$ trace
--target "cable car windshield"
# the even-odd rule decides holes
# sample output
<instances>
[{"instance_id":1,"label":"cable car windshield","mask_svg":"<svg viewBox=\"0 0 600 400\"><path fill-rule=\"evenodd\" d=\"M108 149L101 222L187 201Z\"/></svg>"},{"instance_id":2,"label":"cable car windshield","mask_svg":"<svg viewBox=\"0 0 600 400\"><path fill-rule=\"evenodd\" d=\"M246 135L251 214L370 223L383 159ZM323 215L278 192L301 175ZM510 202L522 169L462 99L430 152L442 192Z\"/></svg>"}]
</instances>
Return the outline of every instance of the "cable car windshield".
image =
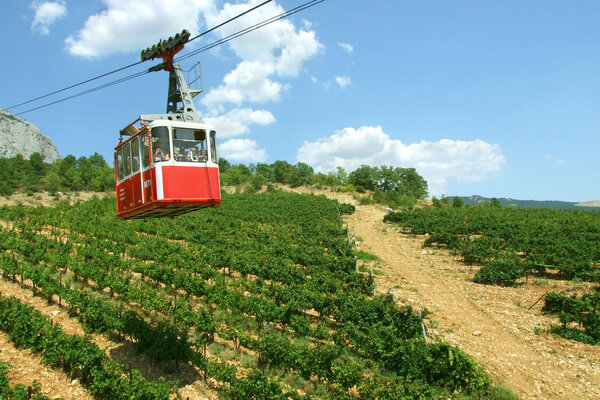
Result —
<instances>
[{"instance_id":1,"label":"cable car windshield","mask_svg":"<svg viewBox=\"0 0 600 400\"><path fill-rule=\"evenodd\" d=\"M151 129L152 143L153 158L154 162L162 162L171 160L171 155L169 135L169 131L168 127L160 126Z\"/></svg>"},{"instance_id":2,"label":"cable car windshield","mask_svg":"<svg viewBox=\"0 0 600 400\"><path fill-rule=\"evenodd\" d=\"M193 162L206 162L208 157L207 154L206 131L200 129L196 130L179 128L175 128L173 133L174 161Z\"/></svg>"}]
</instances>

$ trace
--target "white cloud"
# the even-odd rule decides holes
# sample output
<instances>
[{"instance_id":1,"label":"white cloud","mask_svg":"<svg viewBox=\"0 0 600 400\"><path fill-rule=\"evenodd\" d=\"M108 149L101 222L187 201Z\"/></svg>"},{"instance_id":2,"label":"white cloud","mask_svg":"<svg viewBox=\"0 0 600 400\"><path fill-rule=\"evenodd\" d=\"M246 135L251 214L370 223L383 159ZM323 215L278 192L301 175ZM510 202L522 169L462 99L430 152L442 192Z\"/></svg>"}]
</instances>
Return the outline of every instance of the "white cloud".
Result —
<instances>
[{"instance_id":1,"label":"white cloud","mask_svg":"<svg viewBox=\"0 0 600 400\"><path fill-rule=\"evenodd\" d=\"M33 20L31 28L44 35L48 35L50 31L49 30L50 25L54 23L55 21L64 17L67 15L66 3L61 0L53 2L45 2L33 1L30 6L35 12L34 20Z\"/></svg>"},{"instance_id":2,"label":"white cloud","mask_svg":"<svg viewBox=\"0 0 600 400\"><path fill-rule=\"evenodd\" d=\"M253 110L247 107L248 103L262 104L280 99L282 93L290 85L283 80L298 76L307 60L316 55L323 47L308 21L303 20L298 28L290 20L282 19L228 42L230 52L220 51L219 56L223 58L230 57L232 52L239 61L236 67L225 75L220 85L207 90L200 100L206 120L215 124L221 136L226 138L248 133L252 124L266 125L276 120L268 110ZM190 30L192 34L199 33L199 27L213 27L259 4L263 0L250 0L233 4L229 2L223 5L215 0L102 0L105 10L89 17L80 31L66 39L66 48L71 55L89 58L104 56L116 52L137 52L184 29ZM222 38L283 13L284 9L275 2L271 2L221 27L212 34Z\"/></svg>"},{"instance_id":3,"label":"white cloud","mask_svg":"<svg viewBox=\"0 0 600 400\"><path fill-rule=\"evenodd\" d=\"M338 85L342 88L345 88L351 84L351 77L345 76L335 76L335 80Z\"/></svg>"},{"instance_id":4,"label":"white cloud","mask_svg":"<svg viewBox=\"0 0 600 400\"><path fill-rule=\"evenodd\" d=\"M254 162L262 162L266 161L268 157L266 151L258 146L256 141L248 139L231 139L219 145L219 151L220 155L229 161Z\"/></svg>"},{"instance_id":5,"label":"white cloud","mask_svg":"<svg viewBox=\"0 0 600 400\"><path fill-rule=\"evenodd\" d=\"M105 5L105 10L98 14L90 16L85 23L84 27L77 33L76 37L70 36L65 40L67 50L72 55L90 58L102 56L117 52L125 52L138 51L185 29L189 30L193 33L199 31L198 17L200 13L213 7L213 0L102 0Z\"/></svg>"},{"instance_id":6,"label":"white cloud","mask_svg":"<svg viewBox=\"0 0 600 400\"><path fill-rule=\"evenodd\" d=\"M244 102L249 101L261 103L278 100L282 89L282 85L269 79L270 71L258 61L243 61L237 65L235 69L227 74L223 80L225 83L218 87L209 91L202 99L202 103L208 107L213 109L217 108L226 103L231 103L238 105Z\"/></svg>"},{"instance_id":7,"label":"white cloud","mask_svg":"<svg viewBox=\"0 0 600 400\"><path fill-rule=\"evenodd\" d=\"M288 87L282 80L298 76L306 61L317 54L323 48L309 22L304 20L300 29L289 20L284 19L272 23L257 30L228 42L229 47L240 60L237 66L225 76L221 84L209 90L202 98L201 103L207 110L206 114L211 117L222 133L229 137L249 132L248 123L261 123L252 118L246 119L240 117L235 110L228 111L229 107L239 108L246 103L256 103L261 104L279 100L283 91ZM285 10L273 1L230 23L215 32L222 38L281 14ZM235 4L226 3L221 9L213 8L204 14L206 26L214 26L239 14L259 4L262 0L251 0ZM262 110L263 115L268 115L268 123L274 122L274 117L268 111Z\"/></svg>"},{"instance_id":8,"label":"white cloud","mask_svg":"<svg viewBox=\"0 0 600 400\"><path fill-rule=\"evenodd\" d=\"M353 53L354 49L354 47L350 44L341 42L337 44L339 45L338 46L343 49L346 53L351 54Z\"/></svg>"},{"instance_id":9,"label":"white cloud","mask_svg":"<svg viewBox=\"0 0 600 400\"><path fill-rule=\"evenodd\" d=\"M220 138L227 138L236 136L247 133L249 130L248 125L252 124L267 125L276 121L274 117L269 111L263 110L253 110L249 108L245 108L243 109L234 109L224 114L204 117L203 120L208 123L214 125Z\"/></svg>"},{"instance_id":10,"label":"white cloud","mask_svg":"<svg viewBox=\"0 0 600 400\"><path fill-rule=\"evenodd\" d=\"M239 58L246 61L257 61L261 63L270 71L282 76L297 76L304 62L314 55L323 47L316 38L315 32L307 29L297 29L290 20L283 19L272 23L229 42L230 47ZM286 11L274 2L265 5L219 29L218 34L224 37L261 22ZM244 3L232 4L228 3L220 10L213 9L205 14L206 26L212 26L229 19L260 3L260 0L251 0Z\"/></svg>"},{"instance_id":11,"label":"white cloud","mask_svg":"<svg viewBox=\"0 0 600 400\"><path fill-rule=\"evenodd\" d=\"M364 126L359 128L345 128L337 131L329 137L319 139L314 142L304 142L297 154L297 159L313 166L318 171L326 172L335 170L338 165L351 172L363 164L374 166L389 165L415 168L428 182L430 195L440 195L446 193L448 179L455 179L459 181L482 181L501 169L506 162L499 146L479 140L467 141L444 139L434 142L426 141L405 145L401 140L393 139L379 127Z\"/></svg>"}]
</instances>

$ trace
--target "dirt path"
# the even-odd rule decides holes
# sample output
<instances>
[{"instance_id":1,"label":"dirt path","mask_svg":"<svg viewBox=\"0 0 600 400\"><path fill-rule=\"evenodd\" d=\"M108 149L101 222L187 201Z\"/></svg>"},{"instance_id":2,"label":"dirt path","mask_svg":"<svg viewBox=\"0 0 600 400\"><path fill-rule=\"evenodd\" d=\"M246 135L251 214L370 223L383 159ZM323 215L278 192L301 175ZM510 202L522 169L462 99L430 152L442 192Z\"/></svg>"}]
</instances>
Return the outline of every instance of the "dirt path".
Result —
<instances>
[{"instance_id":1,"label":"dirt path","mask_svg":"<svg viewBox=\"0 0 600 400\"><path fill-rule=\"evenodd\" d=\"M382 258L374 267L377 291L383 293L393 286L396 300L401 304L409 304L416 308L427 309L430 313L427 323L430 341L438 337L457 346L480 362L496 382L508 387L524 399L600 399L600 346L592 346L556 337L546 332L555 319L541 313L542 301L529 309L545 292L573 286L572 282L533 282L517 287L502 287L476 284L470 281L479 267L470 267L455 259L444 250L423 248L422 244L425 238L401 233L394 225L382 223L387 212L383 206L361 206L348 194L301 189L297 191L324 195L356 206L356 213L344 217L344 222L357 239L358 248Z\"/></svg>"}]
</instances>

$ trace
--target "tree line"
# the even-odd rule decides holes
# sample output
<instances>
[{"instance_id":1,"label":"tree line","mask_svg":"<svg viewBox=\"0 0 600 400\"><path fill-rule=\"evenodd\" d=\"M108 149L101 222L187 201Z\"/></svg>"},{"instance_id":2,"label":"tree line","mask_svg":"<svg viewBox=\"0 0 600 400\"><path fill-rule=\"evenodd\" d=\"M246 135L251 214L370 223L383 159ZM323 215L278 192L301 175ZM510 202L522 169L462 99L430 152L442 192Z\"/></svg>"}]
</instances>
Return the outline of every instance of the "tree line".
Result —
<instances>
[{"instance_id":1,"label":"tree line","mask_svg":"<svg viewBox=\"0 0 600 400\"><path fill-rule=\"evenodd\" d=\"M315 172L313 168L307 164L302 162L291 164L286 161L276 161L271 164L260 163L247 165L241 164L232 165L225 159L219 158L219 168L221 184L225 186L245 186L247 191L256 191L265 185L276 183L283 184L288 184L293 187L314 185L328 187L351 192L369 192L368 196L361 197L361 203L384 203L393 206L412 205L416 204L416 200L425 198L428 193L428 186L426 180L413 168L407 168L388 166L375 167L364 165L349 173L343 168L338 166L335 171L327 173Z\"/></svg>"},{"instance_id":2,"label":"tree line","mask_svg":"<svg viewBox=\"0 0 600 400\"><path fill-rule=\"evenodd\" d=\"M232 164L224 158L219 158L220 183L225 186L245 187L247 191L257 191L265 185L274 184L287 184L293 187L317 185L347 191L370 192L369 196L363 197L363 202L372 202L387 203L393 206L404 203L413 204L419 199L426 198L428 191L427 183L414 169L389 166L373 167L364 164L350 173L340 166L334 171L327 173L317 172L308 164L301 162L293 164L280 160L270 164L263 163L251 164ZM40 153L34 153L27 159L20 155L10 158L0 159L0 195L8 196L18 190L25 191L30 194L43 191L51 193L82 190L99 191L106 191L114 189L114 169L110 167L101 155L96 153L89 157L69 155L52 163L46 163Z\"/></svg>"},{"instance_id":3,"label":"tree line","mask_svg":"<svg viewBox=\"0 0 600 400\"><path fill-rule=\"evenodd\" d=\"M20 154L10 158L0 158L0 195L8 196L19 190L25 191L29 194L46 191L52 194L61 191L75 191L79 190L106 191L114 189L114 171L99 153L95 153L89 157L82 156L77 159L74 155L69 155L50 164L44 161L43 156L36 152L27 159Z\"/></svg>"}]
</instances>

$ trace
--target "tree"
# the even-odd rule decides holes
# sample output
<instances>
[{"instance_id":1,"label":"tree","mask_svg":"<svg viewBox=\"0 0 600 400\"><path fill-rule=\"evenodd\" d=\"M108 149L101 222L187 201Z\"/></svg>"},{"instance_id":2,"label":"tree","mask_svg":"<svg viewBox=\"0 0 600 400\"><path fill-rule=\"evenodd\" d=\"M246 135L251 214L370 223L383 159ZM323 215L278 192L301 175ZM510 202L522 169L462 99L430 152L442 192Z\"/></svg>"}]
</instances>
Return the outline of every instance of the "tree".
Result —
<instances>
[{"instance_id":1,"label":"tree","mask_svg":"<svg viewBox=\"0 0 600 400\"><path fill-rule=\"evenodd\" d=\"M456 196L453 198L452 205L452 206L456 208L460 208L464 206L464 200L460 197Z\"/></svg>"},{"instance_id":2,"label":"tree","mask_svg":"<svg viewBox=\"0 0 600 400\"><path fill-rule=\"evenodd\" d=\"M273 166L268 164L262 163L257 163L255 169L255 174L260 174L264 177L266 181L273 181L274 179L274 170Z\"/></svg>"},{"instance_id":3,"label":"tree","mask_svg":"<svg viewBox=\"0 0 600 400\"><path fill-rule=\"evenodd\" d=\"M252 174L250 170L246 165L242 164L238 164L233 166L232 166L225 172L221 174L221 179L224 185L233 185L237 186L250 181Z\"/></svg>"},{"instance_id":4,"label":"tree","mask_svg":"<svg viewBox=\"0 0 600 400\"><path fill-rule=\"evenodd\" d=\"M403 195L409 196L417 198L426 198L428 191L428 185L424 178L418 174L414 168L407 168L405 169L401 169L400 175L401 177L401 184L399 190Z\"/></svg>"},{"instance_id":5,"label":"tree","mask_svg":"<svg viewBox=\"0 0 600 400\"><path fill-rule=\"evenodd\" d=\"M311 185L314 181L314 171L312 167L305 163L301 162L297 162L293 167L292 178L290 184L295 187L303 185Z\"/></svg>"},{"instance_id":6,"label":"tree","mask_svg":"<svg viewBox=\"0 0 600 400\"><path fill-rule=\"evenodd\" d=\"M348 182L348 174L345 170L345 169L339 166L336 168L335 176L339 182L340 185L346 185Z\"/></svg>"},{"instance_id":7,"label":"tree","mask_svg":"<svg viewBox=\"0 0 600 400\"><path fill-rule=\"evenodd\" d=\"M367 165L362 165L354 171L349 174L348 178L348 182L354 185L357 189L362 190L374 190L378 175L378 171L376 167L371 167Z\"/></svg>"},{"instance_id":8,"label":"tree","mask_svg":"<svg viewBox=\"0 0 600 400\"><path fill-rule=\"evenodd\" d=\"M277 160L272 164L274 177L275 181L279 183L291 183L294 171L294 167L286 161L281 161Z\"/></svg>"},{"instance_id":9,"label":"tree","mask_svg":"<svg viewBox=\"0 0 600 400\"><path fill-rule=\"evenodd\" d=\"M218 160L219 170L220 173L225 173L229 170L231 166L230 162L223 158L219 158Z\"/></svg>"},{"instance_id":10,"label":"tree","mask_svg":"<svg viewBox=\"0 0 600 400\"><path fill-rule=\"evenodd\" d=\"M494 197L494 198L491 199L490 204L491 207L501 207L501 205L500 200Z\"/></svg>"}]
</instances>

